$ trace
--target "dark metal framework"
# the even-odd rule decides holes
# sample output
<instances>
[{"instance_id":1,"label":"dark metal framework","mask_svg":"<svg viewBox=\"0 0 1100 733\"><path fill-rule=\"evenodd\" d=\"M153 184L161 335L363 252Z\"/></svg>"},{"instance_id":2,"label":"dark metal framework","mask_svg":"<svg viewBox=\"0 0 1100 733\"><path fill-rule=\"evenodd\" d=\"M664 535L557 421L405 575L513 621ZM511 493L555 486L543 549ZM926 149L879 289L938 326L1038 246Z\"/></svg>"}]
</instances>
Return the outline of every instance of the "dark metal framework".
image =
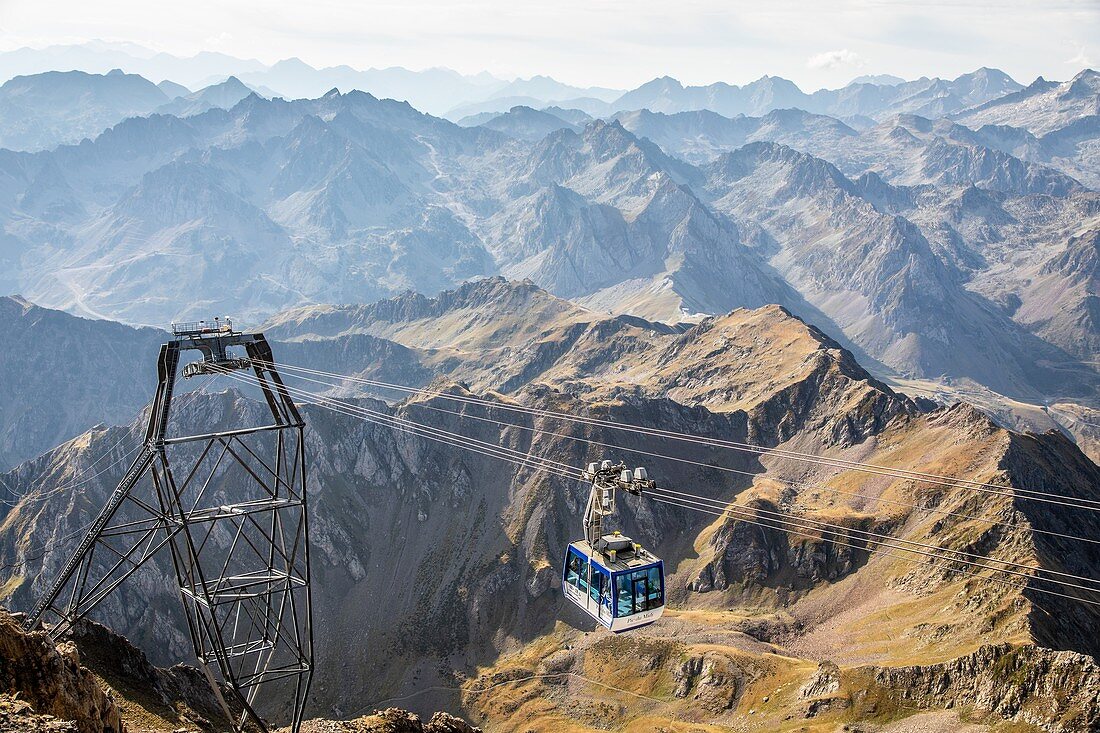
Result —
<instances>
[{"instance_id":1,"label":"dark metal framework","mask_svg":"<svg viewBox=\"0 0 1100 733\"><path fill-rule=\"evenodd\" d=\"M643 491L655 488L655 482L649 479L645 468L639 467L632 471L622 462L615 464L607 459L599 463L591 462L583 473L583 477L592 484L584 515L584 538L593 550L601 551L603 542L603 518L615 514L615 502L616 490L622 490L639 497Z\"/></svg>"},{"instance_id":2,"label":"dark metal framework","mask_svg":"<svg viewBox=\"0 0 1100 733\"><path fill-rule=\"evenodd\" d=\"M303 420L275 368L270 347L263 335L235 332L228 320L174 326L174 338L161 346L158 367L159 382L141 450L74 553L26 621L28 630L45 624L52 637L59 638L165 546L169 550L196 658L235 730L269 729L255 709L258 699L274 710L272 692L291 699L287 710L280 705L295 733L300 727L313 669L313 644ZM199 350L204 358L183 368L184 377L252 368L270 414L259 426L239 427L220 425L215 431L169 437L167 429L181 351ZM248 357L231 357L228 348L243 347Z\"/></svg>"}]
</instances>

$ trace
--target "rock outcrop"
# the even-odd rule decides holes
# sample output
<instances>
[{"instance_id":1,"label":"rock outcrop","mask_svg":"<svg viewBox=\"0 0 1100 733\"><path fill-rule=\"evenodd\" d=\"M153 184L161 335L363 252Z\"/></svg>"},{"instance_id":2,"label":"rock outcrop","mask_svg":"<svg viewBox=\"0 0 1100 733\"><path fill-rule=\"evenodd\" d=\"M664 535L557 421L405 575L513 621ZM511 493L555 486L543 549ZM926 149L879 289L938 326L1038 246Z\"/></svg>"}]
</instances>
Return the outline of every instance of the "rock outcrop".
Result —
<instances>
[{"instance_id":1,"label":"rock outcrop","mask_svg":"<svg viewBox=\"0 0 1100 733\"><path fill-rule=\"evenodd\" d=\"M837 692L840 688L841 676L839 667L834 662L826 661L820 664L817 670L813 675L799 690L799 696L806 699L829 696Z\"/></svg>"},{"instance_id":2,"label":"rock outcrop","mask_svg":"<svg viewBox=\"0 0 1100 733\"><path fill-rule=\"evenodd\" d=\"M153 666L145 654L124 637L97 623L85 620L75 626L68 637L79 651L81 660L107 684L119 700L124 720L134 701L146 712L157 716L175 726L215 733L227 728L228 722L205 676L195 667L179 664L167 669ZM226 695L227 702L236 709L231 695Z\"/></svg>"},{"instance_id":3,"label":"rock outcrop","mask_svg":"<svg viewBox=\"0 0 1100 733\"><path fill-rule=\"evenodd\" d=\"M1100 729L1100 666L1089 656L1068 652L1057 652L1033 646L1014 647L1003 644L983 646L972 654L941 664L892 668L873 669L875 683L887 687L907 703L929 708L969 706L997 717L1029 724L1052 733L1079 733Z\"/></svg>"},{"instance_id":4,"label":"rock outcrop","mask_svg":"<svg viewBox=\"0 0 1100 733\"><path fill-rule=\"evenodd\" d=\"M201 671L181 664L167 670L152 666L144 654L125 639L100 625L85 620L77 625L68 639L57 645L43 632L25 634L15 617L0 609L0 733L126 733L149 730L202 731L206 733L221 733L230 727ZM304 723L303 733L482 733L480 729L448 713L438 712L426 721L406 710L390 708L349 721L311 720Z\"/></svg>"},{"instance_id":5,"label":"rock outcrop","mask_svg":"<svg viewBox=\"0 0 1100 733\"><path fill-rule=\"evenodd\" d=\"M79 733L77 726L71 721L61 720L53 716L37 714L28 702L0 693L0 733Z\"/></svg>"},{"instance_id":6,"label":"rock outcrop","mask_svg":"<svg viewBox=\"0 0 1100 733\"><path fill-rule=\"evenodd\" d=\"M50 716L61 721L69 721L70 728L80 733L125 733L117 702L100 687L91 671L81 665L80 656L75 646L69 643L56 647L45 633L25 634L15 619L6 612L0 611L0 693L9 697L0 714L0 722L5 716L46 731L64 731L64 727L56 726L43 716ZM30 708L16 704L16 698Z\"/></svg>"}]
</instances>

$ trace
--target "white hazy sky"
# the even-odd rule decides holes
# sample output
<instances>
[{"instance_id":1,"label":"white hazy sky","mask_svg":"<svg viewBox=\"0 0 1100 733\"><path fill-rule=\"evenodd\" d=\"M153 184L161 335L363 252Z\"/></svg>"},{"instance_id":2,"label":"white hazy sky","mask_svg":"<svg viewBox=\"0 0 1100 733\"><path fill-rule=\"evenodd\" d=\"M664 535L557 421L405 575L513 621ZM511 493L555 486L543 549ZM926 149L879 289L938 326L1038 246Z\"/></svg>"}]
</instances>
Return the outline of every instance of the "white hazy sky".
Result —
<instances>
[{"instance_id":1,"label":"white hazy sky","mask_svg":"<svg viewBox=\"0 0 1100 733\"><path fill-rule=\"evenodd\" d=\"M358 68L398 65L416 69L443 65L469 74L484 70L509 77L548 74L568 83L627 88L667 73L687 83L746 82L768 73L792 79L806 89L841 85L860 73L888 73L910 78L922 75L951 77L984 65L1001 68L1026 84L1037 76L1063 80L1084 67L1100 65L1100 0L999 0L825 0L798 2L787 0L558 0L541 2L473 0L338 1L334 0L190 0L183 2L116 0L0 0L0 50L99 39L131 42L182 56L209 49L269 63L294 55L315 66L346 64Z\"/></svg>"}]
</instances>

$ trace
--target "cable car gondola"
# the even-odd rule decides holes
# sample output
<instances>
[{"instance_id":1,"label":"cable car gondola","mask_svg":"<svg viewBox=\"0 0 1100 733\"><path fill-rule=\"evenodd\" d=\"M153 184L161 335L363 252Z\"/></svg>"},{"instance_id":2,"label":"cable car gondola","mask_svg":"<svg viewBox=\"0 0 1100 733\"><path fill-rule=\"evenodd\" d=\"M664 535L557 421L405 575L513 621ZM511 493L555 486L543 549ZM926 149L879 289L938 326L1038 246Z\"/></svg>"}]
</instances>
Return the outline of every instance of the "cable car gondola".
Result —
<instances>
[{"instance_id":1,"label":"cable car gondola","mask_svg":"<svg viewBox=\"0 0 1100 733\"><path fill-rule=\"evenodd\" d=\"M632 472L623 465L615 465L605 460L600 464L590 463L584 476L593 483L584 519L585 538L571 543L567 546L562 579L564 596L614 633L636 628L655 621L662 615L664 607L664 582L663 561L618 532L603 535L603 517L615 513L615 490L620 489L639 496L644 488L652 488L655 484L647 478L645 468L637 468Z\"/></svg>"}]
</instances>

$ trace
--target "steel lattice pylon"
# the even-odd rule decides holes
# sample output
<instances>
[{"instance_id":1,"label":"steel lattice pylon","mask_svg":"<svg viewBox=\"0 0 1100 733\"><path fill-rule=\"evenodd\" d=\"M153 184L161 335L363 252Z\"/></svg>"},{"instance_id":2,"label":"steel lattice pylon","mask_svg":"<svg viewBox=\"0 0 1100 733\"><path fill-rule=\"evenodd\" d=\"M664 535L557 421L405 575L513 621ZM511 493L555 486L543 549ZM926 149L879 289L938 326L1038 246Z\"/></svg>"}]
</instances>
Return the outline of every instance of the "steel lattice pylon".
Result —
<instances>
[{"instance_id":1,"label":"steel lattice pylon","mask_svg":"<svg viewBox=\"0 0 1100 733\"><path fill-rule=\"evenodd\" d=\"M158 366L159 382L141 450L59 576L26 620L28 630L49 622L49 634L58 639L163 547L169 549L196 658L235 729L267 728L254 707L262 689L291 698L290 723L298 731L312 676L313 657L307 499L305 487L304 422L275 368L270 347L263 335L234 332L227 321L174 326L175 337L161 347ZM247 427L221 427L216 431L168 437L166 433L181 351L202 351L203 360L185 366L184 377L252 368L270 413L270 421ZM248 358L229 357L228 347L244 347Z\"/></svg>"}]
</instances>

